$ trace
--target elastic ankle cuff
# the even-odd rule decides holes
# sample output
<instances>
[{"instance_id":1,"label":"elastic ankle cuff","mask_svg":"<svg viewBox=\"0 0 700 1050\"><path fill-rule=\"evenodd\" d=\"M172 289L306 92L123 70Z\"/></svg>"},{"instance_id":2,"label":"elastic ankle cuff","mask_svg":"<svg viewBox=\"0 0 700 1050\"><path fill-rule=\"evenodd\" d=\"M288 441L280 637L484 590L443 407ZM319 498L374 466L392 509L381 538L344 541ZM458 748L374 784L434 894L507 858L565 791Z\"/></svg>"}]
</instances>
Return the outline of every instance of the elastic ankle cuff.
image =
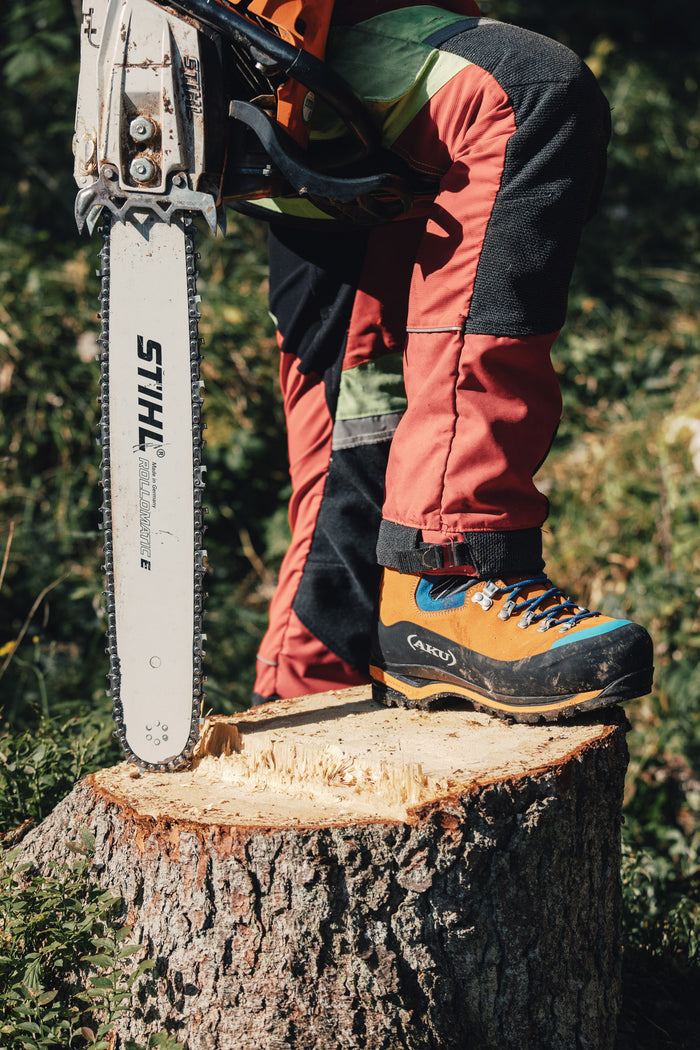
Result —
<instances>
[{"instance_id":1,"label":"elastic ankle cuff","mask_svg":"<svg viewBox=\"0 0 700 1050\"><path fill-rule=\"evenodd\" d=\"M448 541L442 544L424 543L420 530L383 520L380 526L377 548L378 563L403 573L419 573L431 570L441 570L447 572L456 568L465 568L469 575L481 578L536 574L543 570L541 529L535 528L507 531L476 531L463 533L463 541Z\"/></svg>"}]
</instances>

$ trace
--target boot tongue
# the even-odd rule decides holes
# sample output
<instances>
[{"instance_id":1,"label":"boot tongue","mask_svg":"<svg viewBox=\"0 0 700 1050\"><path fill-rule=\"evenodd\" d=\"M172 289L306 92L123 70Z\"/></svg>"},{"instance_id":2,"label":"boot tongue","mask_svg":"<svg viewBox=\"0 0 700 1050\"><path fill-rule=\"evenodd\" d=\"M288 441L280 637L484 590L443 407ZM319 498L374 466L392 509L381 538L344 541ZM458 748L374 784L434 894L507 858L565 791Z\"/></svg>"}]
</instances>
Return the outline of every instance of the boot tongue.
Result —
<instances>
[{"instance_id":1,"label":"boot tongue","mask_svg":"<svg viewBox=\"0 0 700 1050\"><path fill-rule=\"evenodd\" d=\"M465 574L445 574L425 576L426 581L431 584L430 595L431 599L435 601L440 601L466 591L480 580L476 578L464 575Z\"/></svg>"}]
</instances>

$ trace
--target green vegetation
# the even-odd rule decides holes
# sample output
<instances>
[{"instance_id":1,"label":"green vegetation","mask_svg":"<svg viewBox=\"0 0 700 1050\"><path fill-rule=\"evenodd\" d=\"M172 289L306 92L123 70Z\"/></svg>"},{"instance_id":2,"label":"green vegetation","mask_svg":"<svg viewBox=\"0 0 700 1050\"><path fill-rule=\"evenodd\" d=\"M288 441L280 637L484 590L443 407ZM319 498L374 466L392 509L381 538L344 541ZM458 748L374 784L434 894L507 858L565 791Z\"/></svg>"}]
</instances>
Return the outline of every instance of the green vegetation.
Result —
<instances>
[{"instance_id":1,"label":"green vegetation","mask_svg":"<svg viewBox=\"0 0 700 1050\"><path fill-rule=\"evenodd\" d=\"M697 202L700 130L695 6L682 0L670 16L659 5L493 0L483 10L559 38L587 57L612 102L614 131L605 199L584 238L566 328L555 349L567 409L557 443L539 478L553 505L547 538L551 574L584 602L647 624L655 639L657 674L654 694L629 706L631 755L624 833L625 999L618 1050L684 1050L700 1043L700 727L698 716L700 693L700 348L698 311L700 236ZM38 822L85 772L116 760L105 687L97 448L96 244L77 237L72 217L72 133L78 38L71 0L7 0L2 15L0 128L6 152L0 175L0 830L10 848L25 821ZM287 480L284 429L276 392L276 352L265 300L264 229L233 217L227 239L201 238L209 500L209 653L207 703L223 714L245 708L274 574L285 545ZM1 1045L52 1047L99 1045L128 985L114 983L114 963L129 941L117 905L101 896L91 880L87 843L75 866L24 886L5 872L0 878L3 917L0 968ZM78 971L86 976L104 1012L99 1020L86 1020L93 1006L67 990Z\"/></svg>"},{"instance_id":2,"label":"green vegetation","mask_svg":"<svg viewBox=\"0 0 700 1050\"><path fill-rule=\"evenodd\" d=\"M90 876L90 862L95 838L83 828L79 841L69 843L76 860L73 865L54 866L46 876L35 873L26 865L12 865L16 855L10 851L0 862L0 912L2 919L3 946L0 961L0 1034L3 1046L31 1050L90 1046L97 1050L109 1050L115 1019L127 1008L140 977L154 965L139 944L130 943L130 928L117 921L121 900L100 888ZM150 1050L151 1046L174 1050L181 1045L166 1035L150 1039L146 1049L128 1042L124 1050ZM137 954L143 958L134 966L126 962Z\"/></svg>"}]
</instances>

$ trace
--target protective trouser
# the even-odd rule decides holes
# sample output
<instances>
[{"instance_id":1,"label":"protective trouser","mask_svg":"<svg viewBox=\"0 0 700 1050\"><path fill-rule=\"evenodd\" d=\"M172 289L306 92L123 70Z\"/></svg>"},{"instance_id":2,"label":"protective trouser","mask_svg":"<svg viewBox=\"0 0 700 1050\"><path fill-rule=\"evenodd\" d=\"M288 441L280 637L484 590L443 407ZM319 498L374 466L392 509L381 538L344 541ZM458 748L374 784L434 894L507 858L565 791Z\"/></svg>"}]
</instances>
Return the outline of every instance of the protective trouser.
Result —
<instances>
[{"instance_id":1,"label":"protective trouser","mask_svg":"<svg viewBox=\"0 0 700 1050\"><path fill-rule=\"evenodd\" d=\"M283 563L259 657L255 691L261 697L290 696L367 681L370 624L382 565L413 573L455 569L486 577L524 574L542 570L541 531L548 503L532 481L550 446L559 421L562 400L549 352L565 317L567 293L582 226L595 207L603 179L609 111L589 69L564 46L521 29L477 18L436 32L432 46L465 60L459 71L431 96L394 142L393 149L419 171L440 175L439 190L427 211L371 230L321 230L273 225L270 235L270 304L280 332L282 389L289 433L292 543Z\"/></svg>"}]
</instances>

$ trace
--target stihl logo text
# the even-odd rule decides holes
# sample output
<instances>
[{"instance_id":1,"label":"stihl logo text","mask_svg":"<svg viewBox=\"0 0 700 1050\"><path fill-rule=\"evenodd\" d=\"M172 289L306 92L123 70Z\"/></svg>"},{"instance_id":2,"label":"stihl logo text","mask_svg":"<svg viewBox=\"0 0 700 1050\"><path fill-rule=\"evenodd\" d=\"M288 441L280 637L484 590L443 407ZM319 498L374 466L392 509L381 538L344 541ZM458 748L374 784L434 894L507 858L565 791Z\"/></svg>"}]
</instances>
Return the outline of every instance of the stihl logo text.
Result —
<instances>
[{"instance_id":1,"label":"stihl logo text","mask_svg":"<svg viewBox=\"0 0 700 1050\"><path fill-rule=\"evenodd\" d=\"M153 340L145 341L143 336L137 335L137 356L139 360L151 364L153 368L138 367L137 373L140 380L138 387L138 404L140 411L138 418L139 425L138 434L138 448L145 452L147 440L162 445L163 441L163 386L162 349L161 344Z\"/></svg>"},{"instance_id":2,"label":"stihl logo text","mask_svg":"<svg viewBox=\"0 0 700 1050\"><path fill-rule=\"evenodd\" d=\"M411 650L422 652L437 658L448 666L452 666L456 664L456 658L450 650L445 651L424 641L422 641L417 635L413 634L406 637Z\"/></svg>"},{"instance_id":3,"label":"stihl logo text","mask_svg":"<svg viewBox=\"0 0 700 1050\"><path fill-rule=\"evenodd\" d=\"M200 65L196 58L188 56L183 56L183 78L185 98L185 106L187 117L192 120L193 114L201 114L203 110Z\"/></svg>"}]
</instances>

